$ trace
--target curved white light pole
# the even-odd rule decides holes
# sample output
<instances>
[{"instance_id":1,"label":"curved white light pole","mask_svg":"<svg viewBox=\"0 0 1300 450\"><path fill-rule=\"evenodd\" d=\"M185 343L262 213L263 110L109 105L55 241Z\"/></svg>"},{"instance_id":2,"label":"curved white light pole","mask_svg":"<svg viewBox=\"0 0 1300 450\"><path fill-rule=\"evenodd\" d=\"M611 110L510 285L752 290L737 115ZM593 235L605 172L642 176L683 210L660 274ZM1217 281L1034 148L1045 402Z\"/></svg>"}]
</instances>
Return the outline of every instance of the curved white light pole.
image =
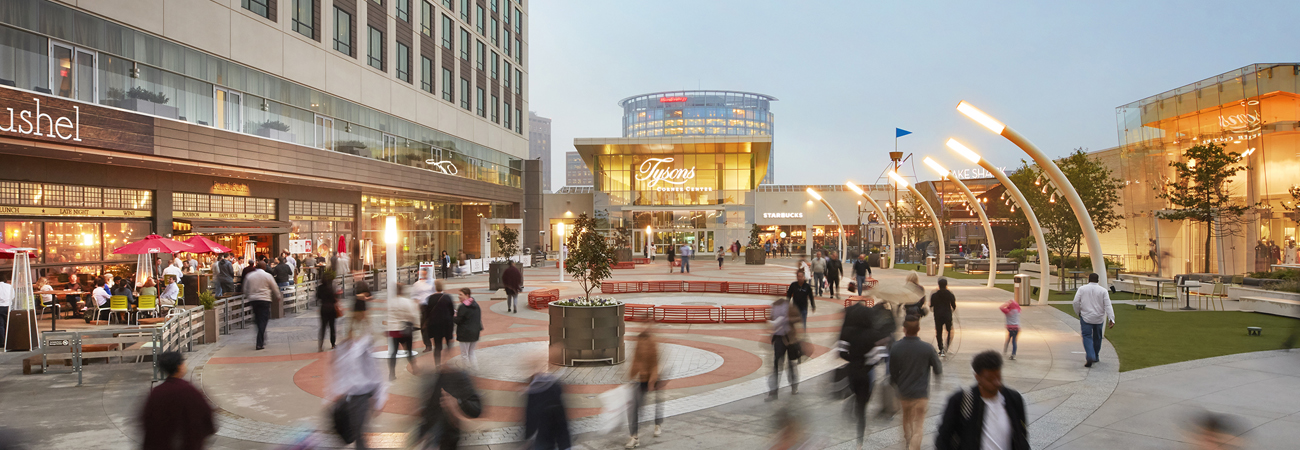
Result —
<instances>
[{"instance_id":1,"label":"curved white light pole","mask_svg":"<svg viewBox=\"0 0 1300 450\"><path fill-rule=\"evenodd\" d=\"M1050 259L1045 242L1044 236L1036 215L1019 189L1012 183L1004 172L964 145L954 139L949 139L946 144L949 148L965 157L972 162L978 164L993 175L1003 185L1005 189L1022 209L1030 226L1035 239L1040 257L1040 283L1039 304L1045 305L1049 297L1048 280L1051 274L1048 270Z\"/></svg>"},{"instance_id":2,"label":"curved white light pole","mask_svg":"<svg viewBox=\"0 0 1300 450\"><path fill-rule=\"evenodd\" d=\"M837 223L839 230L839 253L843 258L845 254L844 251L845 242L844 237L844 231L842 222L833 208L824 199L819 193L810 187L805 190L810 195L827 207Z\"/></svg>"},{"instance_id":3,"label":"curved white light pole","mask_svg":"<svg viewBox=\"0 0 1300 450\"><path fill-rule=\"evenodd\" d=\"M866 199L875 210L880 218L884 223L886 229L888 246L890 250L888 256L888 268L893 269L896 257L894 257L895 247L894 235L892 229L892 225L889 221L887 216L881 206L860 187L852 182L846 182L846 186L858 194Z\"/></svg>"},{"instance_id":4,"label":"curved white light pole","mask_svg":"<svg viewBox=\"0 0 1300 450\"><path fill-rule=\"evenodd\" d=\"M887 175L894 181L910 190L912 194L916 196L918 200L932 219L933 226L935 230L939 252L938 268L937 275L942 278L946 261L946 243L938 217L931 206L918 190L895 172L891 170Z\"/></svg>"},{"instance_id":5,"label":"curved white light pole","mask_svg":"<svg viewBox=\"0 0 1300 450\"><path fill-rule=\"evenodd\" d=\"M1108 286L1106 266L1098 235L1091 217L1078 193L1056 164L1023 136L966 102L962 100L957 107L960 112L1015 144L1031 157L1060 190L1072 209L1084 235L1094 270L1100 278L1099 285Z\"/></svg>"},{"instance_id":6,"label":"curved white light pole","mask_svg":"<svg viewBox=\"0 0 1300 450\"><path fill-rule=\"evenodd\" d=\"M950 180L961 189L969 201L977 212L986 234L990 249L989 268L989 274L986 287L991 288L995 287L995 283L997 270L997 249L990 222L979 200L959 178L952 176L950 171L928 156L922 161L928 166L939 174L942 178L946 178Z\"/></svg>"}]
</instances>

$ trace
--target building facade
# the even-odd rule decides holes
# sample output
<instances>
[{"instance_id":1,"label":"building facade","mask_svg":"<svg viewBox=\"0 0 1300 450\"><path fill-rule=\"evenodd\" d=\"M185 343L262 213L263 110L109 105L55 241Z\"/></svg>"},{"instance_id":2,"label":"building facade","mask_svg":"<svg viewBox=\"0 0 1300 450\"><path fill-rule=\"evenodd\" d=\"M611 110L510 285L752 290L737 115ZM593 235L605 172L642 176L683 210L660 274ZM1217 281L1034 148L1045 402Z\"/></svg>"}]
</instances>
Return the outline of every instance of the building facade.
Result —
<instances>
[{"instance_id":1,"label":"building facade","mask_svg":"<svg viewBox=\"0 0 1300 450\"><path fill-rule=\"evenodd\" d=\"M522 112L527 110L526 4L518 1L322 0L215 2L200 0L59 3L43 0L8 0L0 10L0 101L9 120L0 119L0 220L5 244L37 248L33 266L48 273L127 271L135 259L112 254L113 249L152 233L182 237L205 235L241 253L272 254L292 248L324 257L343 250L368 265L383 266L383 218L397 215L401 232L399 264L433 259L439 252L481 254L491 251L480 237L519 218L523 163L528 151Z\"/></svg>"},{"instance_id":2,"label":"building facade","mask_svg":"<svg viewBox=\"0 0 1300 450\"><path fill-rule=\"evenodd\" d=\"M565 153L566 182L566 186L572 187L583 186L592 186L594 179L592 171L584 162L582 157L576 152L571 151Z\"/></svg>"},{"instance_id":3,"label":"building facade","mask_svg":"<svg viewBox=\"0 0 1300 450\"><path fill-rule=\"evenodd\" d=\"M766 136L770 138L774 135L774 116L770 110L770 103L778 100L768 95L734 91L689 90L644 94L626 98L617 103L623 110L622 129L623 137L727 136ZM771 167L759 184L773 184L774 177Z\"/></svg>"},{"instance_id":4,"label":"building facade","mask_svg":"<svg viewBox=\"0 0 1300 450\"><path fill-rule=\"evenodd\" d=\"M530 110L529 115L529 159L536 159L541 161L541 190L547 192L551 191L551 162L553 158L551 154L551 119L538 116Z\"/></svg>"}]
</instances>

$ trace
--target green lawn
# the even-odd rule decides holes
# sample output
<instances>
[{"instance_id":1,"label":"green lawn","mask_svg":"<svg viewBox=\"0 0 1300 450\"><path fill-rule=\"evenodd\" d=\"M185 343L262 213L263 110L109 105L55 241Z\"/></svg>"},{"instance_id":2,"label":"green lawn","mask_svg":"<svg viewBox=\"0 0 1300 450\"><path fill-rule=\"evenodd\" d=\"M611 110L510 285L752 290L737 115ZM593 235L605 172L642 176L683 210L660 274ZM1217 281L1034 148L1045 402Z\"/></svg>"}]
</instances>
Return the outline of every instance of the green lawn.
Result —
<instances>
[{"instance_id":1,"label":"green lawn","mask_svg":"<svg viewBox=\"0 0 1300 450\"><path fill-rule=\"evenodd\" d=\"M1074 297L1074 292L1063 292L1054 290L1050 290L1048 301L1073 301ZM1133 300L1142 298L1133 293L1125 292L1114 292L1110 296L1112 300ZM1014 285L997 285L996 287L1010 292L1014 292ZM1033 287L1037 287L1037 283L1035 280L1032 284ZM1037 295L1033 295L1033 299L1037 302Z\"/></svg>"},{"instance_id":2,"label":"green lawn","mask_svg":"<svg viewBox=\"0 0 1300 450\"><path fill-rule=\"evenodd\" d=\"M945 270L944 276L948 278L959 279L982 279L987 280L987 273L972 274L953 270ZM895 264L894 269L907 270L918 272L925 272L924 266L919 264ZM1000 274L995 277L998 279L1012 279L1015 274Z\"/></svg>"},{"instance_id":3,"label":"green lawn","mask_svg":"<svg viewBox=\"0 0 1300 450\"><path fill-rule=\"evenodd\" d=\"M1140 312L1132 305L1114 304L1117 322L1115 328L1106 331L1106 336L1118 353L1121 372L1178 362L1234 354L1283 348L1284 341L1300 327L1300 320L1258 313L1232 311L1178 312L1165 312L1149 308ZM1261 336L1247 336L1246 329L1250 325L1264 328ZM1072 305L1055 303L1053 306L1073 316Z\"/></svg>"}]
</instances>

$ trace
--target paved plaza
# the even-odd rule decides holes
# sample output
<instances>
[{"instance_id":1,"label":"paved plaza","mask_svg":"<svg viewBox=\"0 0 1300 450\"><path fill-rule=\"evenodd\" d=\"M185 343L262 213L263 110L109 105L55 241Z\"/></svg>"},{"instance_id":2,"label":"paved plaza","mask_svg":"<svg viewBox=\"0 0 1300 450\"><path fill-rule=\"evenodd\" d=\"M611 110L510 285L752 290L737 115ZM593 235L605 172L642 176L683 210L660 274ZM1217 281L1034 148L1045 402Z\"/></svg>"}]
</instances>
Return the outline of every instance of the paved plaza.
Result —
<instances>
[{"instance_id":1,"label":"paved plaza","mask_svg":"<svg viewBox=\"0 0 1300 450\"><path fill-rule=\"evenodd\" d=\"M1230 414L1242 422L1241 437L1247 448L1292 448L1300 430L1300 354L1281 352L1250 353L1119 372L1114 350L1107 341L1100 364L1084 369L1077 321L1053 307L1035 306L1024 309L1018 360L1005 362L1004 383L1024 393L1030 412L1030 439L1034 448L1086 449L1103 448L1148 449L1187 448L1189 419L1206 410ZM855 432L842 401L828 399L829 372L842 362L831 352L842 318L842 301L821 297L807 325L817 352L800 366L801 390L795 397L785 388L777 402L764 402L771 357L766 324L657 324L662 341L666 420L662 437L643 432L643 448L767 448L776 431L774 417L780 411L792 411L823 448L853 448ZM317 352L317 314L313 310L271 322L267 350L254 351L252 326L188 353L192 380L219 410L218 448L279 448L316 429L326 429L324 391L328 378L327 353ZM0 426L21 431L36 448L120 449L138 446L134 417L150 385L150 364L94 362L85 368L85 385L78 387L68 369L57 365L48 374L22 375L17 359L9 358L0 369ZM522 390L532 369L541 364L547 339L545 311L506 312L503 294L485 291L486 276L448 280L448 288L472 287L485 309L478 368L471 371L487 407L464 443L475 449L517 448L521 436ZM960 387L973 384L969 359L981 350L1002 348L1005 331L998 305L1011 297L1008 291L984 288L983 280L950 280L958 301L952 352L944 359L945 373L933 388L926 430L934 432L945 397ZM620 448L626 440L625 418L611 433L602 432L600 394L621 384L627 367L567 367L561 375L567 384L565 399L580 448ZM794 259L771 259L763 266L696 264L694 274L667 273L664 263L614 272L613 280L694 280L791 282ZM418 378L400 360L389 403L372 427L369 441L378 448L401 448L419 408ZM625 301L685 304L764 304L772 297L729 294L618 294ZM902 448L900 417L878 417L874 400L866 448ZM527 289L560 287L563 297L579 293L577 283L555 283L557 268L524 270ZM371 308L372 332L379 337L386 304L381 300ZM884 282L901 282L907 271L878 270L874 276ZM922 321L922 339L935 341L928 317ZM646 324L628 323L628 336L635 336ZM432 355L420 354L418 364L432 369ZM449 363L466 365L454 349ZM935 278L922 276L922 283L933 290ZM387 360L374 360L386 372ZM340 444L326 435L327 446ZM932 433L924 446L932 448Z\"/></svg>"}]
</instances>

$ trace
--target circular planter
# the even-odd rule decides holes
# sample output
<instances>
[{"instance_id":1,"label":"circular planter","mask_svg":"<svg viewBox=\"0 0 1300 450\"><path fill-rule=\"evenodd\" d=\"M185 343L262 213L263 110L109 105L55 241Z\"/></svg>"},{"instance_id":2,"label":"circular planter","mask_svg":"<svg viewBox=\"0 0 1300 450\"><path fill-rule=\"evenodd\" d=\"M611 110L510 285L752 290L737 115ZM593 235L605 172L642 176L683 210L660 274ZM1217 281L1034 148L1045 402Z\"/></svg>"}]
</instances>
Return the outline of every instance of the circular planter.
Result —
<instances>
[{"instance_id":1,"label":"circular planter","mask_svg":"<svg viewBox=\"0 0 1300 450\"><path fill-rule=\"evenodd\" d=\"M612 306L562 306L551 301L548 308L550 345L560 344L560 352L550 352L550 363L565 366L571 366L576 362L606 362L612 365L623 363L625 358L624 339L625 328L624 317L624 305L620 303Z\"/></svg>"},{"instance_id":2,"label":"circular planter","mask_svg":"<svg viewBox=\"0 0 1300 450\"><path fill-rule=\"evenodd\" d=\"M748 247L745 251L746 265L765 265L766 254L763 249L750 249Z\"/></svg>"}]
</instances>

